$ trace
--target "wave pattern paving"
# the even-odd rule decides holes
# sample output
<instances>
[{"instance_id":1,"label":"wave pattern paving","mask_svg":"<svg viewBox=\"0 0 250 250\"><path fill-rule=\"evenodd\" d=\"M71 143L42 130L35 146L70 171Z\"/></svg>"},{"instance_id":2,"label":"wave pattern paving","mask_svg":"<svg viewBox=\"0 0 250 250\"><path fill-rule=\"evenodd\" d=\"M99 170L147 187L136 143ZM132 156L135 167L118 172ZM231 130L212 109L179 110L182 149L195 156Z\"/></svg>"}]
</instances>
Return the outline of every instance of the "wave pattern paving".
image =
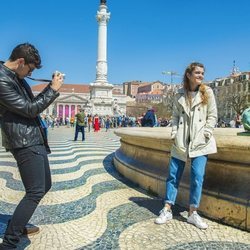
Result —
<instances>
[{"instance_id":1,"label":"wave pattern paving","mask_svg":"<svg viewBox=\"0 0 250 250\"><path fill-rule=\"evenodd\" d=\"M248 233L207 220L210 227L206 232L202 232L185 222L179 214L180 207L174 211L175 217L172 222L161 226L155 225L153 221L162 205L161 200L150 196L118 174L114 168L112 159L115 151L120 145L119 139L112 132L86 133L86 142L74 142L70 139L73 133L72 129L60 128L56 131L50 131L50 142L52 153L49 157L53 183L51 190L44 198L35 212L29 223L40 226L41 233L27 238L23 237L19 249L101 249L171 249L175 247L179 249L202 249L211 246L219 249L224 246L245 249L249 248L250 241ZM24 190L15 161L11 155L1 148L0 153L0 234L3 235L6 227L6 223L21 198L24 194ZM63 136L58 136L60 130Z\"/></svg>"}]
</instances>

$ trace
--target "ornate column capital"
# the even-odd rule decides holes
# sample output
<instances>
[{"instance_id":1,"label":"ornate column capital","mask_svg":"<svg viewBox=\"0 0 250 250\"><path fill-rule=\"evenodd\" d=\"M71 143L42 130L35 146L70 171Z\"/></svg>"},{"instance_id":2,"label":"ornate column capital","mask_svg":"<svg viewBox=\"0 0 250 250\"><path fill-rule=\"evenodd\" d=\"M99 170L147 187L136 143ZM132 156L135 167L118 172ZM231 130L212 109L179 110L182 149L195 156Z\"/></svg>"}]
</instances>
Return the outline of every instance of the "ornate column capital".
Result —
<instances>
[{"instance_id":1,"label":"ornate column capital","mask_svg":"<svg viewBox=\"0 0 250 250\"><path fill-rule=\"evenodd\" d=\"M109 21L110 17L110 13L99 11L97 11L96 20L97 18L98 23L107 23Z\"/></svg>"}]
</instances>

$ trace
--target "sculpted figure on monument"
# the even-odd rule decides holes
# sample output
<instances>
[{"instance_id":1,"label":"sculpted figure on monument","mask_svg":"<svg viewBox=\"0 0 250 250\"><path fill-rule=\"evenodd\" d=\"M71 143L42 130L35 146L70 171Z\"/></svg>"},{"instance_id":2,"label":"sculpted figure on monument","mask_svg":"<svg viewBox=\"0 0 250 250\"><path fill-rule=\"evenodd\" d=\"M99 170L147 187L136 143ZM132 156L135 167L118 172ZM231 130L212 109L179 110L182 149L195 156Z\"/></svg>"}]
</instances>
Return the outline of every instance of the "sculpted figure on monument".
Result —
<instances>
[{"instance_id":1,"label":"sculpted figure on monument","mask_svg":"<svg viewBox=\"0 0 250 250\"><path fill-rule=\"evenodd\" d=\"M250 107L245 110L244 111L242 115L242 122L244 129L248 132L250 132Z\"/></svg>"},{"instance_id":2,"label":"sculpted figure on monument","mask_svg":"<svg viewBox=\"0 0 250 250\"><path fill-rule=\"evenodd\" d=\"M106 0L101 0L101 4L107 5L106 4Z\"/></svg>"},{"instance_id":3,"label":"sculpted figure on monument","mask_svg":"<svg viewBox=\"0 0 250 250\"><path fill-rule=\"evenodd\" d=\"M102 62L99 62L97 66L97 74L100 75L107 75L107 64Z\"/></svg>"}]
</instances>

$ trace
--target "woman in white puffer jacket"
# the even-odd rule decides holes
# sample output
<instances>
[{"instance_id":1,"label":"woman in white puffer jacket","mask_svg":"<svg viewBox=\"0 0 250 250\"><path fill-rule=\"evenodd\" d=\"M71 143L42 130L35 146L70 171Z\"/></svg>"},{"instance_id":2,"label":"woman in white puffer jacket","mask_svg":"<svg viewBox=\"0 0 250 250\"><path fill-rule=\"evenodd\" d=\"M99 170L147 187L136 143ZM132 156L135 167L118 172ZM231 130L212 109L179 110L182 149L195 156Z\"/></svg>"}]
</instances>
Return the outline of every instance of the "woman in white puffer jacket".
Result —
<instances>
[{"instance_id":1,"label":"woman in white puffer jacket","mask_svg":"<svg viewBox=\"0 0 250 250\"><path fill-rule=\"evenodd\" d=\"M204 76L204 68L203 64L195 62L190 64L185 71L183 79L183 88L179 90L175 97L174 103L172 123L172 139L175 141L171 151L171 158L169 164L169 175L166 184L166 191L165 206L160 212L160 216L156 218L155 223L162 224L173 218L171 208L175 203L179 184L187 159L191 158L191 178L190 183L189 214L187 221L199 228L206 229L208 226L197 213L200 202L203 182L207 160L207 154L217 153L216 143L213 134L213 130L217 121L217 107L212 89L202 83Z\"/></svg>"}]
</instances>

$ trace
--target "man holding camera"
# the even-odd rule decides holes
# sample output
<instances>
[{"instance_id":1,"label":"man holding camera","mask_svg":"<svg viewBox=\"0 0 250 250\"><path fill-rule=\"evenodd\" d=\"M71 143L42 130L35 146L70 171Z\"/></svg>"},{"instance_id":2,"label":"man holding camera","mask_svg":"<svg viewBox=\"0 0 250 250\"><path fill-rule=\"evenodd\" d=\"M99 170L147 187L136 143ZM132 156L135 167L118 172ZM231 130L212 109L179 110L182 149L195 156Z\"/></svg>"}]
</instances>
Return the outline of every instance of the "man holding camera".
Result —
<instances>
[{"instance_id":1,"label":"man holding camera","mask_svg":"<svg viewBox=\"0 0 250 250\"><path fill-rule=\"evenodd\" d=\"M0 245L0 249L11 249L16 248L22 234L26 234L30 231L25 227L33 214L40 201L51 187L51 177L48 159L47 155L50 151L47 139L42 126L39 114L49 106L59 95L58 91L63 83L63 74L56 72L53 76L51 81L43 91L34 98L30 87L24 79L25 77L30 76L35 69L41 68L41 60L38 50L32 45L28 43L24 43L15 47L12 52L9 59L5 62L0 62L0 108L2 140L2 146L12 153L17 162L22 181L25 188L25 195L16 208L12 217L9 221L7 227L2 243Z\"/></svg>"}]
</instances>

